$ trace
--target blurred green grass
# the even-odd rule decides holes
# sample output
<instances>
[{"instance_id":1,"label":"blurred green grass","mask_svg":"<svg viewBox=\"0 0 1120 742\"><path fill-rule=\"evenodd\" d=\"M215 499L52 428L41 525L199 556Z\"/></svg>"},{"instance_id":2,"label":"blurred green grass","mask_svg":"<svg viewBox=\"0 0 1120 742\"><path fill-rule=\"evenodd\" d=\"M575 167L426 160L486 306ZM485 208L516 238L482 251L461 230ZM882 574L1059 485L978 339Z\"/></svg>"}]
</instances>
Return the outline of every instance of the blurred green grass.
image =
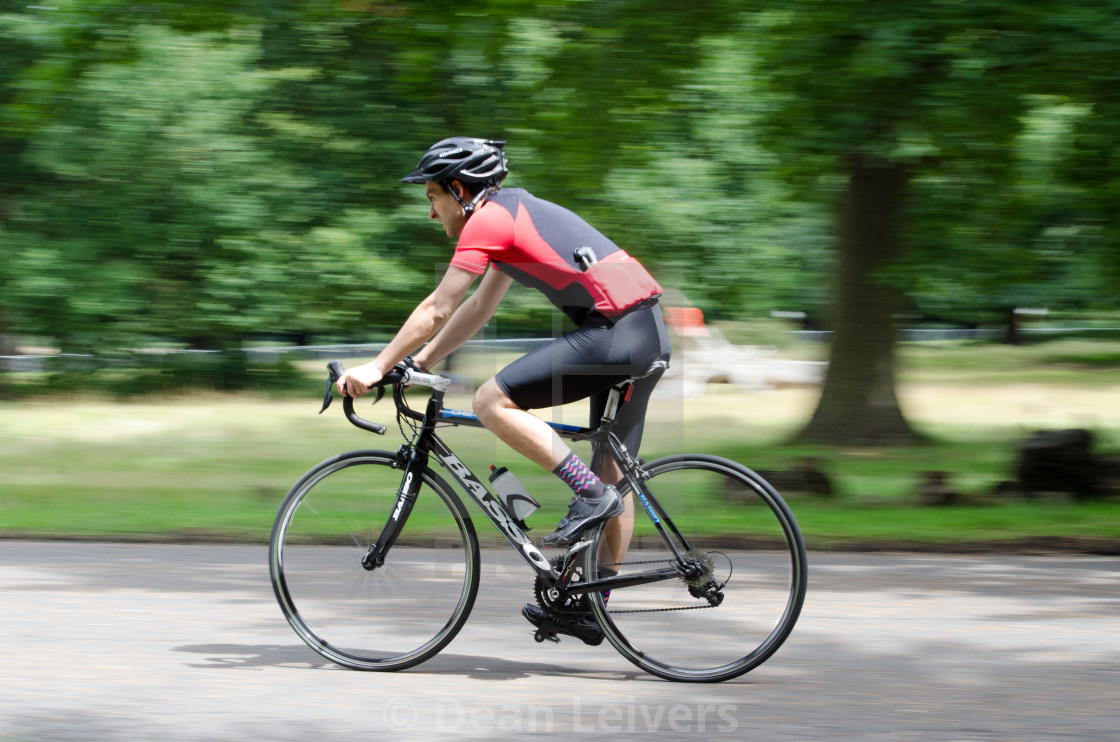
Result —
<instances>
[{"instance_id":1,"label":"blurred green grass","mask_svg":"<svg viewBox=\"0 0 1120 742\"><path fill-rule=\"evenodd\" d=\"M905 346L900 350L900 397L910 419L932 439L928 446L864 449L789 446L784 443L811 412L818 391L806 387L747 392L713 384L702 397L656 399L651 407L643 453L646 458L684 451L716 453L763 471L789 470L807 457L832 480L836 496L827 499L787 494L811 548L853 546L971 548L984 544L1065 543L1120 544L1120 502L1082 502L1061 498L980 506L919 508L912 501L924 471L947 471L951 486L969 496L985 496L998 482L1012 477L1016 444L1032 429L1082 426L1094 430L1100 451L1120 450L1120 367L1120 342L1062 341L1027 347L981 345ZM138 398L125 402L83 397L27 400L0 405L0 536L265 541L279 503L293 482L315 463L342 451L363 448L395 449L401 441L384 402L367 415L391 425L384 438L353 429L335 408L316 416L321 388L318 363L299 364L308 374L305 393L296 397L213 393ZM521 459L483 430L457 429L446 436L460 457L481 475L490 463L509 466L544 505L534 522L551 523L562 515L568 495L555 478ZM459 359L457 372L482 379L507 359L480 356ZM586 410L579 405L553 412L566 422L583 424ZM470 408L470 391L461 390L449 396L450 407Z\"/></svg>"}]
</instances>

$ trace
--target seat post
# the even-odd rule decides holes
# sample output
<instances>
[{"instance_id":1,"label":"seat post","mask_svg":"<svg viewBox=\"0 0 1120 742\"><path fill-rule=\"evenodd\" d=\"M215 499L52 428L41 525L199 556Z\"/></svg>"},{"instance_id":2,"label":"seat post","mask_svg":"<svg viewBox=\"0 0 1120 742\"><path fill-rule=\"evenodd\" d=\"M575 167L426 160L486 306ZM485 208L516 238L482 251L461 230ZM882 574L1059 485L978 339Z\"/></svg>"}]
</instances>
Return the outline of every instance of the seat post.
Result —
<instances>
[{"instance_id":1,"label":"seat post","mask_svg":"<svg viewBox=\"0 0 1120 742\"><path fill-rule=\"evenodd\" d=\"M602 423L614 422L620 403L624 396L628 396L627 391L632 388L633 380L629 379L626 381L615 385L611 388L601 419Z\"/></svg>"},{"instance_id":2,"label":"seat post","mask_svg":"<svg viewBox=\"0 0 1120 742\"><path fill-rule=\"evenodd\" d=\"M611 389L601 420L605 422L613 422L621 402L628 402L633 391L635 382L667 369L669 364L663 360L656 360L642 372L614 385Z\"/></svg>"}]
</instances>

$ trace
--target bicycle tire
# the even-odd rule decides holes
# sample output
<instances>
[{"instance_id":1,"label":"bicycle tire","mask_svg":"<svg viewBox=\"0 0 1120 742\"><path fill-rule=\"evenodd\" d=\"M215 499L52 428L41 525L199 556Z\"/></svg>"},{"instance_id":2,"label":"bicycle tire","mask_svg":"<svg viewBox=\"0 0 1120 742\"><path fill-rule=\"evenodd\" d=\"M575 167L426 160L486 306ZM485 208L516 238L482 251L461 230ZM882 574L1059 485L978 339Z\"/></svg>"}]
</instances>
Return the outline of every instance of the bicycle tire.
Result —
<instances>
[{"instance_id":1,"label":"bicycle tire","mask_svg":"<svg viewBox=\"0 0 1120 742\"><path fill-rule=\"evenodd\" d=\"M402 477L395 454L384 451L356 451L331 458L312 468L293 486L279 509L270 540L270 571L275 594L288 623L310 648L339 665L357 670L393 671L408 668L432 658L453 639L468 618L477 594L480 571L479 545L472 521L452 488L432 470L425 467L416 505L384 564L369 572L361 561L392 515Z\"/></svg>"},{"instance_id":2,"label":"bicycle tire","mask_svg":"<svg viewBox=\"0 0 1120 742\"><path fill-rule=\"evenodd\" d=\"M609 642L627 659L645 671L670 680L692 682L717 682L732 679L757 667L774 654L790 634L802 608L807 587L807 558L804 542L794 516L777 491L758 474L730 460L709 455L683 454L658 459L645 465L646 489L664 509L656 518L666 523L665 512L695 552L707 554L712 560L711 575L718 583L726 579L722 603L713 608L706 599L692 596L682 577L617 589L606 600L602 594L591 594L590 608ZM611 554L604 524L592 529L592 547L585 551L584 568L590 576L618 569L621 576L673 563L673 555L640 502L635 502L634 532L620 565L617 552ZM673 537L678 549L684 550L679 538Z\"/></svg>"}]
</instances>

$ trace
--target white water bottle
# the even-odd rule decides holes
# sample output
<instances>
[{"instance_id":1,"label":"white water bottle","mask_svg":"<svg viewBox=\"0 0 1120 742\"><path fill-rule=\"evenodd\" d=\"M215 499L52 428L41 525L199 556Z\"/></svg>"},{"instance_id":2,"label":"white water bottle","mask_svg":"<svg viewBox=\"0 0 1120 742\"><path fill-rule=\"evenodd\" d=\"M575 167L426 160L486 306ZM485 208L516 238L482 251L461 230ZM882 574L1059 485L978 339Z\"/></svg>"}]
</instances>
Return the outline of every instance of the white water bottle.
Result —
<instances>
[{"instance_id":1,"label":"white water bottle","mask_svg":"<svg viewBox=\"0 0 1120 742\"><path fill-rule=\"evenodd\" d=\"M540 504L527 492L522 484L516 479L515 475L504 467L497 468L491 464L489 480L495 492L499 497L508 513L516 520L519 527L526 531L531 529L525 524L526 518L539 508Z\"/></svg>"}]
</instances>

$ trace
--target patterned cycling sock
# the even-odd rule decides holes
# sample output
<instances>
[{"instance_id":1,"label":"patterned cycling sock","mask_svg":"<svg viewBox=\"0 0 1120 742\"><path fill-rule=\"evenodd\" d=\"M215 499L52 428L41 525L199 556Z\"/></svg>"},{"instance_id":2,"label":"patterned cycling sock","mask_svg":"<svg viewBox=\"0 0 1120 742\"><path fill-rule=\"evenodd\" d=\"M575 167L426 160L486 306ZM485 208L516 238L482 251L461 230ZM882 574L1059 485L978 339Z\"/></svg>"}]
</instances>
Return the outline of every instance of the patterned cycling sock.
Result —
<instances>
[{"instance_id":1,"label":"patterned cycling sock","mask_svg":"<svg viewBox=\"0 0 1120 742\"><path fill-rule=\"evenodd\" d=\"M618 570L615 568L602 566L597 571L597 577L601 579L609 577L614 577L618 575ZM601 592L604 603L608 602L612 591L608 589Z\"/></svg>"},{"instance_id":2,"label":"patterned cycling sock","mask_svg":"<svg viewBox=\"0 0 1120 742\"><path fill-rule=\"evenodd\" d=\"M603 493L605 486L602 482L582 461L575 453L571 452L552 472L568 485L578 497L595 498L600 497Z\"/></svg>"}]
</instances>

